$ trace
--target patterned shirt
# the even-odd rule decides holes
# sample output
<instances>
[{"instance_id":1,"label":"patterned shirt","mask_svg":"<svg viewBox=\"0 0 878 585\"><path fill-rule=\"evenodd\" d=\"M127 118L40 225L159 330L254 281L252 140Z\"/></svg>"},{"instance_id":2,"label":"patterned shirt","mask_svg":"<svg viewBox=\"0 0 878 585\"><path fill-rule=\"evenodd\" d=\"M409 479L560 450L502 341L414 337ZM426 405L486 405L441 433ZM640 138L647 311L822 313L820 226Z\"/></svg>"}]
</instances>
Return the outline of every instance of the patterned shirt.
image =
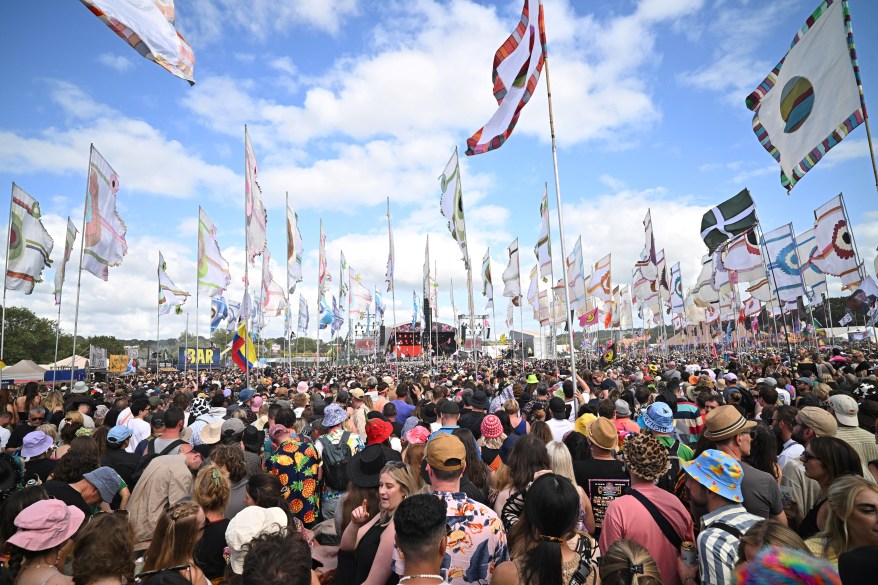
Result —
<instances>
[{"instance_id":1,"label":"patterned shirt","mask_svg":"<svg viewBox=\"0 0 878 585\"><path fill-rule=\"evenodd\" d=\"M714 524L719 522L738 529L743 535L755 523L764 518L748 513L741 504L729 504L703 516L701 520L702 529L696 540L699 559L702 585L733 585L735 581L734 572L738 554L739 538L721 527L710 527Z\"/></svg>"},{"instance_id":2,"label":"patterned shirt","mask_svg":"<svg viewBox=\"0 0 878 585\"><path fill-rule=\"evenodd\" d=\"M279 477L282 487L282 495L289 504L291 512L309 528L316 524L320 515L320 493L317 480L319 458L316 450L312 444L291 438L279 446L266 463L265 471Z\"/></svg>"},{"instance_id":3,"label":"patterned shirt","mask_svg":"<svg viewBox=\"0 0 878 585\"><path fill-rule=\"evenodd\" d=\"M433 495L445 500L447 507L447 517L446 521L448 529L446 552L440 572L451 585L489 584L494 570L497 565L509 559L506 535L499 517L492 509L466 497L463 492L445 492L433 491ZM393 553L393 570L400 575L404 574L404 565L395 546Z\"/></svg>"}]
</instances>

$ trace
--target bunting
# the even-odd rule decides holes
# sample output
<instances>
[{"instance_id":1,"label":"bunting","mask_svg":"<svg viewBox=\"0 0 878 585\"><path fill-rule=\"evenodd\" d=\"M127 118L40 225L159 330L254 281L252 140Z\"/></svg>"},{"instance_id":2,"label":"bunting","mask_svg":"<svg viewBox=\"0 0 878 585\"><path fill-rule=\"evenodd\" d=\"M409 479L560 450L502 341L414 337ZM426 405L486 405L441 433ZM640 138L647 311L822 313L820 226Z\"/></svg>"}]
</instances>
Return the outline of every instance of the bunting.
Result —
<instances>
[{"instance_id":1,"label":"bunting","mask_svg":"<svg viewBox=\"0 0 878 585\"><path fill-rule=\"evenodd\" d=\"M31 294L37 282L42 282L41 278L43 269L51 265L50 255L54 245L53 240L41 222L40 203L13 182L11 201L7 253L5 288L9 290L20 290L27 294Z\"/></svg>"},{"instance_id":2,"label":"bunting","mask_svg":"<svg viewBox=\"0 0 878 585\"><path fill-rule=\"evenodd\" d=\"M441 213L448 221L448 227L452 236L458 244L462 254L462 258L466 269L470 269L470 261L467 247L461 182L457 147L454 151L442 174L439 179L442 194L440 202Z\"/></svg>"},{"instance_id":3,"label":"bunting","mask_svg":"<svg viewBox=\"0 0 878 585\"><path fill-rule=\"evenodd\" d=\"M210 297L220 297L231 282L231 276L229 270L229 264L222 255L216 239L216 228L204 210L199 206L198 259L197 269L198 273L198 290L200 294L204 294Z\"/></svg>"},{"instance_id":4,"label":"bunting","mask_svg":"<svg viewBox=\"0 0 878 585\"><path fill-rule=\"evenodd\" d=\"M288 292L291 296L294 292L297 284L303 280L302 266L303 254L303 244L300 230L298 224L298 217L297 213L288 204L287 209L287 279L290 284Z\"/></svg>"},{"instance_id":5,"label":"bunting","mask_svg":"<svg viewBox=\"0 0 878 585\"><path fill-rule=\"evenodd\" d=\"M106 281L109 273L108 268L120 265L127 252L127 243L125 237L127 229L116 210L116 195L120 185L118 176L92 144L90 154L88 187L85 206L85 228L83 238L84 249L81 268Z\"/></svg>"},{"instance_id":6,"label":"bunting","mask_svg":"<svg viewBox=\"0 0 878 585\"><path fill-rule=\"evenodd\" d=\"M78 231L68 216L65 244L64 255L62 260L56 271L54 283L55 286L54 295L56 305L60 305L62 294L63 282L65 277L66 265L69 260L71 253Z\"/></svg>"},{"instance_id":7,"label":"bunting","mask_svg":"<svg viewBox=\"0 0 878 585\"><path fill-rule=\"evenodd\" d=\"M245 223L246 241L249 260L251 265L255 265L255 260L264 250L266 246L266 236L267 214L262 201L262 192L258 182L258 166L249 136L248 130L245 125Z\"/></svg>"}]
</instances>

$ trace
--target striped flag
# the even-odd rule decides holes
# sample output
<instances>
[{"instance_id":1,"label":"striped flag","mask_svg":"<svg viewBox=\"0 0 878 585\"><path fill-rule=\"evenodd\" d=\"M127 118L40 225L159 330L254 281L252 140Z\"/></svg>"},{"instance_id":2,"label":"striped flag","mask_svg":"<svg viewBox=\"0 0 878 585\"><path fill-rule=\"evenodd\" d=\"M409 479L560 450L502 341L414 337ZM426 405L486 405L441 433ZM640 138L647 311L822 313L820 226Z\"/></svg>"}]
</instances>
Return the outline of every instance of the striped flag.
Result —
<instances>
[{"instance_id":1,"label":"striped flag","mask_svg":"<svg viewBox=\"0 0 878 585\"><path fill-rule=\"evenodd\" d=\"M249 137L249 133L245 125L245 231L248 254L250 263L255 265L255 258L261 254L266 246L266 236L267 214L262 201L262 192L258 182L258 167L255 154Z\"/></svg>"},{"instance_id":2,"label":"striped flag","mask_svg":"<svg viewBox=\"0 0 878 585\"><path fill-rule=\"evenodd\" d=\"M116 210L116 195L120 184L118 176L92 144L90 154L88 188L85 207L85 228L83 238L84 248L81 268L106 281L109 273L108 268L120 265L127 252L126 232L127 228Z\"/></svg>"},{"instance_id":3,"label":"striped flag","mask_svg":"<svg viewBox=\"0 0 878 585\"><path fill-rule=\"evenodd\" d=\"M51 265L50 255L54 244L53 240L43 225L41 219L40 203L13 182L8 241L5 286L7 290L21 290L28 294L32 293L35 283L40 282L43 269Z\"/></svg>"}]
</instances>

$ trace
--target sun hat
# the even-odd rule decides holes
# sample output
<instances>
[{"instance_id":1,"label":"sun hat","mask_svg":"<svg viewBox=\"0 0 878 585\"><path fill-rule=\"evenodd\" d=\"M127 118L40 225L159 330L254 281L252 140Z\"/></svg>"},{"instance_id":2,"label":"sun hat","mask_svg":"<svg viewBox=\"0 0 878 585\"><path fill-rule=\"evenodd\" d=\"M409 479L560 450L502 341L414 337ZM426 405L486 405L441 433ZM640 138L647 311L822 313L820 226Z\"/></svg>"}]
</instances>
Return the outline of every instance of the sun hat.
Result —
<instances>
[{"instance_id":1,"label":"sun hat","mask_svg":"<svg viewBox=\"0 0 878 585\"><path fill-rule=\"evenodd\" d=\"M428 463L432 468L444 471L453 471L462 469L465 463L466 455L466 448L462 442L458 437L448 433L440 433L428 441L425 451L425 457Z\"/></svg>"},{"instance_id":2,"label":"sun hat","mask_svg":"<svg viewBox=\"0 0 878 585\"><path fill-rule=\"evenodd\" d=\"M526 381L527 384L535 384L539 383L539 381L536 375L532 373L527 376Z\"/></svg>"},{"instance_id":3,"label":"sun hat","mask_svg":"<svg viewBox=\"0 0 878 585\"><path fill-rule=\"evenodd\" d=\"M622 449L625 456L625 460L632 472L644 480L652 482L667 473L671 466L667 449L652 435L645 433L630 435L625 442Z\"/></svg>"},{"instance_id":4,"label":"sun hat","mask_svg":"<svg viewBox=\"0 0 878 585\"><path fill-rule=\"evenodd\" d=\"M614 424L607 418L599 417L587 426L587 436L593 444L606 450L613 451L618 447L618 433Z\"/></svg>"},{"instance_id":5,"label":"sun hat","mask_svg":"<svg viewBox=\"0 0 878 585\"><path fill-rule=\"evenodd\" d=\"M258 396L254 396L251 402L251 412L258 413L262 406L264 401L263 397L256 395Z\"/></svg>"},{"instance_id":6,"label":"sun hat","mask_svg":"<svg viewBox=\"0 0 878 585\"><path fill-rule=\"evenodd\" d=\"M393 427L392 424L379 418L374 418L366 424L367 445L382 443L390 437L393 431Z\"/></svg>"},{"instance_id":7,"label":"sun hat","mask_svg":"<svg viewBox=\"0 0 878 585\"><path fill-rule=\"evenodd\" d=\"M242 574L245 559L247 552L247 546L255 537L266 533L271 534L279 532L288 525L288 518L286 512L278 507L264 508L257 506L248 506L236 514L230 521L226 529L225 535L230 554L229 563L230 567L235 574Z\"/></svg>"},{"instance_id":8,"label":"sun hat","mask_svg":"<svg viewBox=\"0 0 878 585\"><path fill-rule=\"evenodd\" d=\"M712 441L721 441L749 431L758 425L755 421L749 421L742 415L738 409L731 405L723 405L714 409L705 416L705 426L704 437Z\"/></svg>"},{"instance_id":9,"label":"sun hat","mask_svg":"<svg viewBox=\"0 0 878 585\"><path fill-rule=\"evenodd\" d=\"M238 395L238 402L243 405L247 401L253 398L255 394L254 390L248 388L244 388Z\"/></svg>"},{"instance_id":10,"label":"sun hat","mask_svg":"<svg viewBox=\"0 0 878 585\"><path fill-rule=\"evenodd\" d=\"M658 433L667 434L673 433L675 428L672 410L670 406L663 402L656 402L649 406L644 414L643 419L644 425L651 430Z\"/></svg>"},{"instance_id":11,"label":"sun hat","mask_svg":"<svg viewBox=\"0 0 878 585\"><path fill-rule=\"evenodd\" d=\"M75 506L69 506L60 500L52 499L46 499L37 502L23 509L15 518L14 523L18 530L6 542L28 551L42 551L51 549L63 543L74 535L82 524L85 516L83 512Z\"/></svg>"},{"instance_id":12,"label":"sun hat","mask_svg":"<svg viewBox=\"0 0 878 585\"><path fill-rule=\"evenodd\" d=\"M832 409L838 422L843 425L857 427L859 423L857 415L859 408L855 399L845 394L839 394L829 397L828 402Z\"/></svg>"},{"instance_id":13,"label":"sun hat","mask_svg":"<svg viewBox=\"0 0 878 585\"><path fill-rule=\"evenodd\" d=\"M425 444L430 436L430 431L422 426L418 425L407 432L404 436L409 444Z\"/></svg>"},{"instance_id":14,"label":"sun hat","mask_svg":"<svg viewBox=\"0 0 878 585\"><path fill-rule=\"evenodd\" d=\"M218 443L222 434L222 428L225 421L220 420L215 422L210 423L202 428L200 431L200 439L203 444L210 445Z\"/></svg>"},{"instance_id":15,"label":"sun hat","mask_svg":"<svg viewBox=\"0 0 878 585\"><path fill-rule=\"evenodd\" d=\"M703 452L694 460L687 462L681 462L683 468L689 476L712 492L728 500L740 503L743 501L741 487L744 472L739 462L722 452L714 449L708 449Z\"/></svg>"},{"instance_id":16,"label":"sun hat","mask_svg":"<svg viewBox=\"0 0 878 585\"><path fill-rule=\"evenodd\" d=\"M331 403L324 411L324 416L322 426L328 429L343 423L348 417L347 409L336 403Z\"/></svg>"},{"instance_id":17,"label":"sun hat","mask_svg":"<svg viewBox=\"0 0 878 585\"><path fill-rule=\"evenodd\" d=\"M476 408L482 410L486 410L489 406L489 402L488 398L486 394L483 390L476 390L472 395L470 399L469 403L472 408Z\"/></svg>"},{"instance_id":18,"label":"sun hat","mask_svg":"<svg viewBox=\"0 0 878 585\"><path fill-rule=\"evenodd\" d=\"M589 413L585 413L577 418L574 424L574 430L579 433L587 436L587 426L597 418L595 414Z\"/></svg>"},{"instance_id":19,"label":"sun hat","mask_svg":"<svg viewBox=\"0 0 878 585\"><path fill-rule=\"evenodd\" d=\"M386 449L379 444L370 444L354 456L347 464L348 476L353 485L363 488L376 488L379 483L381 469L391 460L401 461L400 454L391 449Z\"/></svg>"},{"instance_id":20,"label":"sun hat","mask_svg":"<svg viewBox=\"0 0 878 585\"><path fill-rule=\"evenodd\" d=\"M74 383L73 387L70 391L71 394L84 394L87 392L88 388L85 382L80 380Z\"/></svg>"},{"instance_id":21,"label":"sun hat","mask_svg":"<svg viewBox=\"0 0 878 585\"><path fill-rule=\"evenodd\" d=\"M480 429L483 436L487 439L495 438L501 436L503 432L502 424L499 418L495 415L489 414L481 421Z\"/></svg>"},{"instance_id":22,"label":"sun hat","mask_svg":"<svg viewBox=\"0 0 878 585\"><path fill-rule=\"evenodd\" d=\"M111 503L123 484L122 480L118 473L111 467L104 466L96 469L88 473L83 474L83 478L93 485L99 492L104 502Z\"/></svg>"},{"instance_id":23,"label":"sun hat","mask_svg":"<svg viewBox=\"0 0 878 585\"><path fill-rule=\"evenodd\" d=\"M21 456L29 458L41 455L50 449L54 444L53 439L41 431L34 431L27 434L23 439L23 445L21 451Z\"/></svg>"},{"instance_id":24,"label":"sun hat","mask_svg":"<svg viewBox=\"0 0 878 585\"><path fill-rule=\"evenodd\" d=\"M621 399L615 400L615 409L617 416L622 417L630 417L631 413L630 406L627 401Z\"/></svg>"},{"instance_id":25,"label":"sun hat","mask_svg":"<svg viewBox=\"0 0 878 585\"><path fill-rule=\"evenodd\" d=\"M296 393L301 394L307 393L309 388L308 383L305 381L299 381L296 387Z\"/></svg>"}]
</instances>

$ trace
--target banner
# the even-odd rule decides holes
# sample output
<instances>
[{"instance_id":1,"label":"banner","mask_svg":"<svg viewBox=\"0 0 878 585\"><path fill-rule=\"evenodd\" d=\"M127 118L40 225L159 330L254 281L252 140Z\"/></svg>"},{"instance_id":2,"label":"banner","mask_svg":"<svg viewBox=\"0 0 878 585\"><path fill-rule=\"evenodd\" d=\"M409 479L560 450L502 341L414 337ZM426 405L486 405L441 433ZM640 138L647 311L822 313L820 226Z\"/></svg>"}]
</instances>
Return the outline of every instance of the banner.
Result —
<instances>
[{"instance_id":1,"label":"banner","mask_svg":"<svg viewBox=\"0 0 878 585\"><path fill-rule=\"evenodd\" d=\"M194 367L197 363L199 367L208 366L220 367L220 351L209 348L198 348L197 352L194 347L187 348L181 345L178 349L178 357L180 366L190 365Z\"/></svg>"},{"instance_id":2,"label":"banner","mask_svg":"<svg viewBox=\"0 0 878 585\"><path fill-rule=\"evenodd\" d=\"M113 355L111 354L109 357L108 371L114 373L123 373L126 369L128 363L131 358L130 356L125 354Z\"/></svg>"}]
</instances>

